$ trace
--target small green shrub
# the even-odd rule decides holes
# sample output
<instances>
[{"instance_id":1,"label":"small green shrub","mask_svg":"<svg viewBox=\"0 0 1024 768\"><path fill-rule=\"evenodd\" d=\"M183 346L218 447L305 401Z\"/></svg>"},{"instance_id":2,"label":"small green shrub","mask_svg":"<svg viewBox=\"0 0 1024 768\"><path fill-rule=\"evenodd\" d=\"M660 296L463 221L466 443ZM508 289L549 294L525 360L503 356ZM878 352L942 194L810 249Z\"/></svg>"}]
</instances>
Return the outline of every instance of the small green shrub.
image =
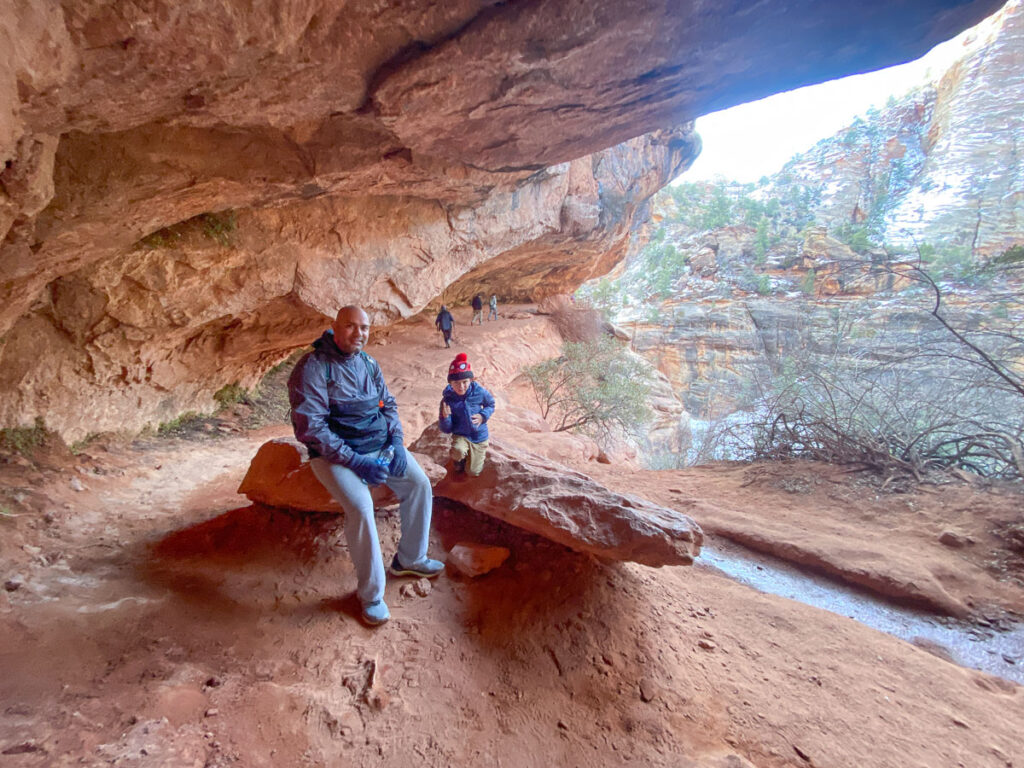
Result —
<instances>
[{"instance_id":1,"label":"small green shrub","mask_svg":"<svg viewBox=\"0 0 1024 768\"><path fill-rule=\"evenodd\" d=\"M249 393L246 389L240 386L237 381L226 385L213 394L213 398L218 404L218 410L223 410L234 404L248 401Z\"/></svg>"},{"instance_id":2,"label":"small green shrub","mask_svg":"<svg viewBox=\"0 0 1024 768\"><path fill-rule=\"evenodd\" d=\"M814 294L815 290L816 276L816 272L814 268L810 268L801 283L800 288L802 292L809 295Z\"/></svg>"},{"instance_id":3,"label":"small green shrub","mask_svg":"<svg viewBox=\"0 0 1024 768\"><path fill-rule=\"evenodd\" d=\"M182 233L171 226L156 231L140 239L136 244L137 249L153 250L169 248L176 246L182 238Z\"/></svg>"},{"instance_id":4,"label":"small green shrub","mask_svg":"<svg viewBox=\"0 0 1024 768\"><path fill-rule=\"evenodd\" d=\"M83 452L88 446L91 443L99 437L99 433L89 433L81 440L72 443L69 447L70 452L74 455L77 455Z\"/></svg>"},{"instance_id":5,"label":"small green shrub","mask_svg":"<svg viewBox=\"0 0 1024 768\"><path fill-rule=\"evenodd\" d=\"M564 343L560 357L531 366L524 370L525 377L531 384L543 417L549 420L555 431L575 431L587 433L602 443L618 430L631 434L640 432L643 426L651 421L653 414L647 402L650 386L648 374L637 367L636 362L617 341L608 337L600 337L592 341Z\"/></svg>"},{"instance_id":6,"label":"small green shrub","mask_svg":"<svg viewBox=\"0 0 1024 768\"><path fill-rule=\"evenodd\" d=\"M42 418L37 416L33 427L16 427L0 429L0 452L17 453L28 456L37 448L44 444L48 433Z\"/></svg>"},{"instance_id":7,"label":"small green shrub","mask_svg":"<svg viewBox=\"0 0 1024 768\"><path fill-rule=\"evenodd\" d=\"M201 226L201 230L204 236L219 243L220 245L227 246L231 244L231 237L237 227L237 218L234 210L217 213L204 213L195 218Z\"/></svg>"},{"instance_id":8,"label":"small green shrub","mask_svg":"<svg viewBox=\"0 0 1024 768\"><path fill-rule=\"evenodd\" d=\"M193 423L202 419L202 415L193 411L188 411L169 421L159 424L157 428L157 434L160 436L168 436L173 434L192 425Z\"/></svg>"},{"instance_id":9,"label":"small green shrub","mask_svg":"<svg viewBox=\"0 0 1024 768\"><path fill-rule=\"evenodd\" d=\"M232 245L232 236L237 228L237 213L231 210L214 213L203 213L184 221L158 230L140 239L136 244L136 249L160 249L177 247L188 232L196 233L223 246Z\"/></svg>"}]
</instances>

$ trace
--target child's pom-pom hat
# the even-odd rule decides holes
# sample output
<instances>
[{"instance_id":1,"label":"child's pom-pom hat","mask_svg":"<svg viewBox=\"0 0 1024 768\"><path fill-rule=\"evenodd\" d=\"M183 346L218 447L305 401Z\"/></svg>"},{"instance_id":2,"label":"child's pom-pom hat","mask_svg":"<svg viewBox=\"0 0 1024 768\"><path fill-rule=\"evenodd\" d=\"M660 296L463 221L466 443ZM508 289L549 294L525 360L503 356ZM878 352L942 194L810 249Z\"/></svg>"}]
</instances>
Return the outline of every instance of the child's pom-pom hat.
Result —
<instances>
[{"instance_id":1,"label":"child's pom-pom hat","mask_svg":"<svg viewBox=\"0 0 1024 768\"><path fill-rule=\"evenodd\" d=\"M452 362L449 368L447 379L450 382L466 379L472 379L474 376L466 353L459 353Z\"/></svg>"}]
</instances>

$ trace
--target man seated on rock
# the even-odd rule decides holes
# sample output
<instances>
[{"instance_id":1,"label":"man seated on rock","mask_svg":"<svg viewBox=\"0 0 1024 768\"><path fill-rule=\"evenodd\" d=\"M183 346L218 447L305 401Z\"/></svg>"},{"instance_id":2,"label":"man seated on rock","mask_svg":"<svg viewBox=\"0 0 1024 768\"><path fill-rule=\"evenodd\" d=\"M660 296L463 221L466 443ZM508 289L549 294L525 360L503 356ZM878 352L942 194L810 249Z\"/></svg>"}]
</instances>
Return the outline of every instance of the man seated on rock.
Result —
<instances>
[{"instance_id":1,"label":"man seated on rock","mask_svg":"<svg viewBox=\"0 0 1024 768\"><path fill-rule=\"evenodd\" d=\"M369 625L381 625L391 617L384 599L385 573L369 487L384 483L392 489L400 501L401 539L389 570L394 574L433 578L443 569L443 563L426 557L432 510L432 489L426 474L403 446L403 433L395 400L385 384L378 363L362 350L368 338L370 324L367 314L358 306L347 306L340 309L332 327L313 343L314 350L301 358L289 379L291 418L296 438L308 447L313 473L345 511L345 534L358 581L357 594L362 606L362 618ZM395 453L389 462L385 459L389 448Z\"/></svg>"}]
</instances>

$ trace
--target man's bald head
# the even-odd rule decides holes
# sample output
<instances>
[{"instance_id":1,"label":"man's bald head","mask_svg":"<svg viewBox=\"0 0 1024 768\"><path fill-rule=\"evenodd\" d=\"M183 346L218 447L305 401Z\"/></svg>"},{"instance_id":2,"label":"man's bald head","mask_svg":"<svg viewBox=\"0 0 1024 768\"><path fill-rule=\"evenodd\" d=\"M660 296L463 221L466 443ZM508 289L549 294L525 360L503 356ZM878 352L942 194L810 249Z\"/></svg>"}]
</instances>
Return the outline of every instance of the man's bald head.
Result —
<instances>
[{"instance_id":1,"label":"man's bald head","mask_svg":"<svg viewBox=\"0 0 1024 768\"><path fill-rule=\"evenodd\" d=\"M350 305L341 308L338 312L332 327L335 343L341 351L347 354L352 354L360 351L368 339L370 324L368 316L360 306Z\"/></svg>"}]
</instances>

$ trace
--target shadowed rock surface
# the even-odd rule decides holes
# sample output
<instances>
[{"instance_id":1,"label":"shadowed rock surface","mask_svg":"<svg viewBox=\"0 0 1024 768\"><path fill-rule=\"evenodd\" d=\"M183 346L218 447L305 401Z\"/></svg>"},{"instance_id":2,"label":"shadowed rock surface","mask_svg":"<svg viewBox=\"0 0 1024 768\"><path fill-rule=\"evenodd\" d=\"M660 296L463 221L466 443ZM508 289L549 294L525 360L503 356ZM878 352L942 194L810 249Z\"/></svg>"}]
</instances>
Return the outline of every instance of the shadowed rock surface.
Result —
<instances>
[{"instance_id":1,"label":"shadowed rock surface","mask_svg":"<svg viewBox=\"0 0 1024 768\"><path fill-rule=\"evenodd\" d=\"M483 472L476 479L450 473L435 486L435 495L450 499L576 550L606 559L638 562L647 566L690 565L699 553L703 537L700 527L686 514L651 503L637 496L613 492L588 476L541 456L516 449L492 435ZM435 426L428 427L412 447L415 451L426 454L439 463L447 461L450 439ZM695 502L690 502L688 508L695 508Z\"/></svg>"}]
</instances>

